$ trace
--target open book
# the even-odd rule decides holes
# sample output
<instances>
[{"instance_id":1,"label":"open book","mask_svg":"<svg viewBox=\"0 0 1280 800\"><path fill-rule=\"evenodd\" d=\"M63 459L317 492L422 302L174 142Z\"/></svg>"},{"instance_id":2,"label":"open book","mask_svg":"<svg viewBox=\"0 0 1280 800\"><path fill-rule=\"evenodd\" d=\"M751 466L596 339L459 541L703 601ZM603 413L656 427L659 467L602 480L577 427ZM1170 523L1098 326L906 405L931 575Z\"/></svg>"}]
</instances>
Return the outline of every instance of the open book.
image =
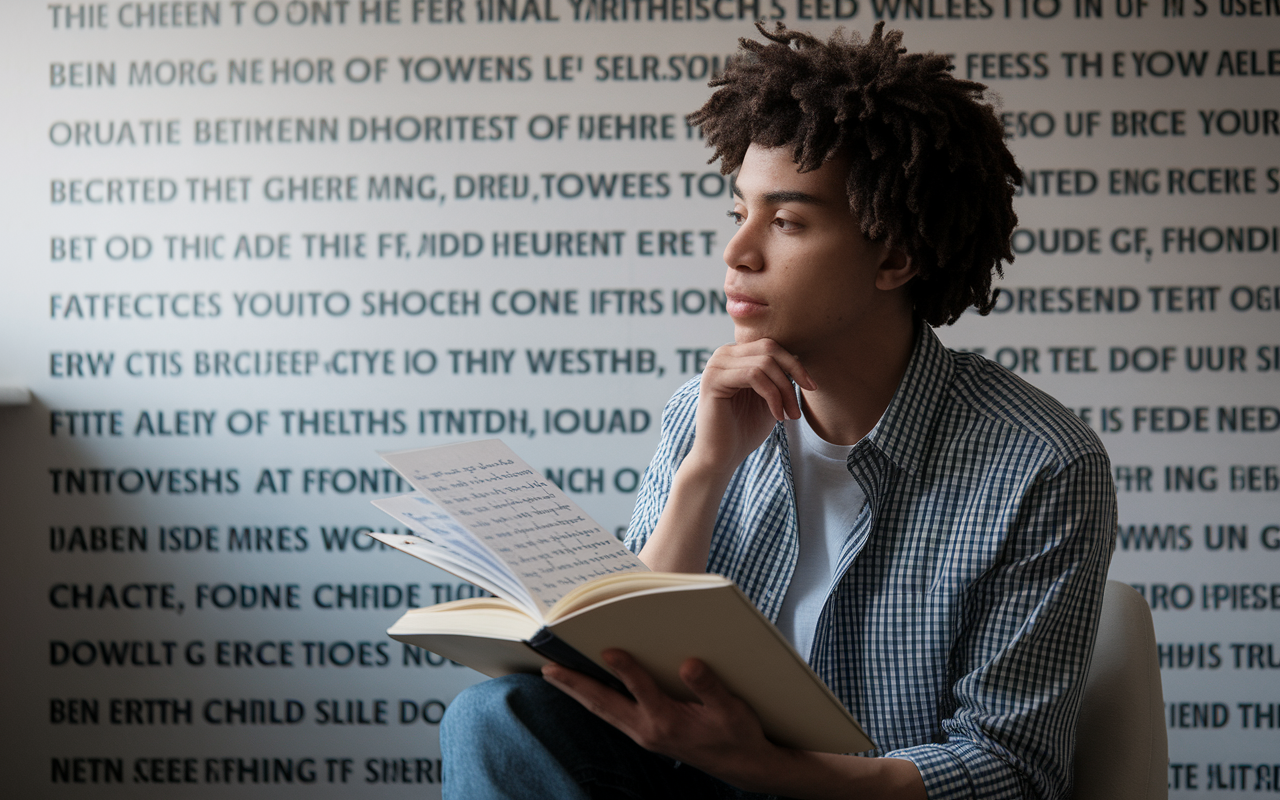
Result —
<instances>
[{"instance_id":1,"label":"open book","mask_svg":"<svg viewBox=\"0 0 1280 800\"><path fill-rule=\"evenodd\" d=\"M729 688L754 709L770 739L785 746L836 753L862 752L874 746L851 715L778 631L731 581L713 574L653 573L550 482L497 439L384 454L383 458L417 489L416 493L373 501L414 534L369 534L377 540L448 571L494 595L409 610L387 632L397 640L422 647L491 676L537 671L551 660L621 688L599 655L607 648L626 649L672 697L695 700L677 673L682 661L693 656L705 661Z\"/></svg>"}]
</instances>

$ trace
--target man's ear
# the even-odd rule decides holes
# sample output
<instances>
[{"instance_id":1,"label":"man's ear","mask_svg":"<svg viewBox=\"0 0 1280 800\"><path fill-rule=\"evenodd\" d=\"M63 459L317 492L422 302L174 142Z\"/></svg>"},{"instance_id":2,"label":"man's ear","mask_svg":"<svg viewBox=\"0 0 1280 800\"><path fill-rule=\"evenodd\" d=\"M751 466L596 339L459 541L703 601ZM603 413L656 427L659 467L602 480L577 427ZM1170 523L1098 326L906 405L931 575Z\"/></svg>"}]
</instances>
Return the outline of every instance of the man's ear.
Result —
<instances>
[{"instance_id":1,"label":"man's ear","mask_svg":"<svg viewBox=\"0 0 1280 800\"><path fill-rule=\"evenodd\" d=\"M876 285L879 290L890 291L896 289L904 285L916 275L917 269L913 264L908 254L901 250L895 249L886 249L885 257L877 271Z\"/></svg>"}]
</instances>

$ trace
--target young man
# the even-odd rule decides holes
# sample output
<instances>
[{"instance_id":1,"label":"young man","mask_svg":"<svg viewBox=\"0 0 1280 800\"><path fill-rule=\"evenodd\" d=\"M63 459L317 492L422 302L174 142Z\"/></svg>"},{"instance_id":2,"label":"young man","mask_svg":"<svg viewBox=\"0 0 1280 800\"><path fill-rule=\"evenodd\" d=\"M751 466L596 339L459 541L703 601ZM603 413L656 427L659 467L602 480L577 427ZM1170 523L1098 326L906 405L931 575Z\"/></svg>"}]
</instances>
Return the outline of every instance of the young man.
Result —
<instances>
[{"instance_id":1,"label":"young man","mask_svg":"<svg viewBox=\"0 0 1280 800\"><path fill-rule=\"evenodd\" d=\"M450 797L748 797L1065 798L1071 782L1075 724L1115 531L1115 497L1105 450L1085 425L1047 396L987 361L944 349L928 326L952 323L968 306L990 311L992 274L1011 258L1012 191L1021 178L981 86L952 78L942 55L905 55L897 32L884 34L880 23L866 43L834 36L828 43L778 27L765 44L743 41L749 55L712 84L720 89L690 121L700 125L726 172L738 169L733 216L740 228L725 250L727 307L735 322L735 343L718 349L701 376L678 391L664 412L661 444L641 487L627 542L653 570L720 573L734 580L787 635L880 747L873 757L794 751L769 743L750 709L694 659L681 673L702 703L681 703L665 695L624 652L605 654L633 699L561 667L472 687L453 703L442 728Z\"/></svg>"}]
</instances>

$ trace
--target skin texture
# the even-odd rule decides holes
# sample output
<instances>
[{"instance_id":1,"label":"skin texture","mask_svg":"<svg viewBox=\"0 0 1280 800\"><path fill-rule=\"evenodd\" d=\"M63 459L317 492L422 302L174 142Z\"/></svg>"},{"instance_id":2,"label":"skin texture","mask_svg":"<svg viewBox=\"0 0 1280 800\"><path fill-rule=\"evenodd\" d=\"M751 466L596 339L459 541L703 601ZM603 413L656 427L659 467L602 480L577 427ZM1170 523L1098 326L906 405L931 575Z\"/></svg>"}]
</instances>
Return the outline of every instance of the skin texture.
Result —
<instances>
[{"instance_id":1,"label":"skin texture","mask_svg":"<svg viewBox=\"0 0 1280 800\"><path fill-rule=\"evenodd\" d=\"M733 214L740 228L725 249L727 307L735 322L735 342L717 349L702 374L694 446L677 471L664 512L640 557L654 571L705 572L716 511L734 470L768 436L776 421L804 414L818 434L832 443L853 445L876 425L905 372L913 344L914 322L906 285L916 272L904 255L865 238L850 212L843 184L848 166L835 159L813 171L801 174L787 149L750 146L740 170ZM576 672L554 665L544 668L544 677L647 749L670 756L746 790L803 798L864 796L897 800L923 800L926 791L916 767L908 760L830 755L780 747L766 740L752 709L728 692L708 667L694 658L684 662L680 676L701 702L672 700L624 651L610 650L603 657L635 697L634 701ZM796 400L792 379L801 388L802 401Z\"/></svg>"}]
</instances>

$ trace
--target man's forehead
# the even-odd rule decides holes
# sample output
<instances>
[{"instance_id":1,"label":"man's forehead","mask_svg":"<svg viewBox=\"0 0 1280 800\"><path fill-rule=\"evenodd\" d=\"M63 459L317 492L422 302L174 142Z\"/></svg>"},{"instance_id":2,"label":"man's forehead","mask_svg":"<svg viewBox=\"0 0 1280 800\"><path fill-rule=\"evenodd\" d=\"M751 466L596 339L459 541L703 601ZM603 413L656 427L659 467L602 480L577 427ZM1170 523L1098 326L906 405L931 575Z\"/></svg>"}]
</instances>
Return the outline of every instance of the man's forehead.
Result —
<instances>
[{"instance_id":1,"label":"man's forehead","mask_svg":"<svg viewBox=\"0 0 1280 800\"><path fill-rule=\"evenodd\" d=\"M793 150L785 147L767 148L753 144L748 150L735 180L731 182L733 195L744 201L758 199L769 204L792 203L844 206L847 202L845 186L846 172L845 165L836 160L828 161L816 170L802 172L793 157Z\"/></svg>"}]
</instances>

